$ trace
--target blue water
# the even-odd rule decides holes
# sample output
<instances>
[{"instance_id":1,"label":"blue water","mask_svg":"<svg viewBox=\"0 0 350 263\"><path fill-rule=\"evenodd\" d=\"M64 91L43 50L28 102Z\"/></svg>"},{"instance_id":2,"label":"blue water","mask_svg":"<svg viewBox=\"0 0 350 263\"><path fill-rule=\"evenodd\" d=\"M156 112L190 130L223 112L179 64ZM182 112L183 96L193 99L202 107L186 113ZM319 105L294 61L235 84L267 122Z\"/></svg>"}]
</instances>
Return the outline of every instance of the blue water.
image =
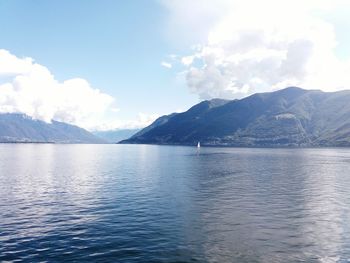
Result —
<instances>
[{"instance_id":1,"label":"blue water","mask_svg":"<svg viewBox=\"0 0 350 263\"><path fill-rule=\"evenodd\" d=\"M198 154L196 148L184 147L129 145L99 145L1 144L0 149L0 262L219 262L350 262L350 149L262 149L202 148Z\"/></svg>"}]
</instances>

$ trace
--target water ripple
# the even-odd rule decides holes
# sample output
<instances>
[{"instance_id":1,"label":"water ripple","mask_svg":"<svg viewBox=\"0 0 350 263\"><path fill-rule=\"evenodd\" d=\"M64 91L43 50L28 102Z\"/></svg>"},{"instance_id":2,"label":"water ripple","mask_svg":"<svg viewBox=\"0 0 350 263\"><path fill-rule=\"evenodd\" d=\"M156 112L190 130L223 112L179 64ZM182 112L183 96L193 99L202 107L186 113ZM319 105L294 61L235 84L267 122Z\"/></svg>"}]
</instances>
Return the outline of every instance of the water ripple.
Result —
<instances>
[{"instance_id":1,"label":"water ripple","mask_svg":"<svg viewBox=\"0 0 350 263\"><path fill-rule=\"evenodd\" d=\"M350 262L350 149L260 149L202 148L199 154L196 149L188 147L148 146L140 145L4 145L0 146L0 262L258 262Z\"/></svg>"}]
</instances>

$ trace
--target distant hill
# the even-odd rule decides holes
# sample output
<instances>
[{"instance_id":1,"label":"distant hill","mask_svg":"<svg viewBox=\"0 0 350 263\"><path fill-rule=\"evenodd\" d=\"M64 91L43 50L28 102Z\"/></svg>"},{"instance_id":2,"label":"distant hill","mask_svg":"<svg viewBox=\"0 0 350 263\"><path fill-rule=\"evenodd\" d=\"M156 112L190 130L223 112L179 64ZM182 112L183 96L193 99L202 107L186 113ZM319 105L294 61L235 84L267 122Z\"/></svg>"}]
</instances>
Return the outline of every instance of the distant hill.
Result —
<instances>
[{"instance_id":1,"label":"distant hill","mask_svg":"<svg viewBox=\"0 0 350 263\"><path fill-rule=\"evenodd\" d=\"M240 100L227 101L218 99L201 102L183 113L161 117L150 126L142 130L130 139L122 141L122 143L196 145L199 140L202 145L215 146L273 147L284 146L350 146L350 91L344 91L328 93L317 90L304 90L293 86L282 90L266 93L255 94ZM166 118L166 122L160 122L161 118Z\"/></svg>"},{"instance_id":2,"label":"distant hill","mask_svg":"<svg viewBox=\"0 0 350 263\"><path fill-rule=\"evenodd\" d=\"M104 143L104 140L95 136L89 132L79 127L61 122L53 121L50 124L39 120L35 120L23 114L16 114L18 113L11 114L7 113L5 114L0 114L0 143L13 143L24 142L29 143L29 142L52 143Z\"/></svg>"},{"instance_id":3,"label":"distant hill","mask_svg":"<svg viewBox=\"0 0 350 263\"><path fill-rule=\"evenodd\" d=\"M111 143L117 143L123 140L127 139L131 137L135 134L141 130L139 129L118 129L116 130L102 131L98 131L92 132L95 136L99 137L102 139Z\"/></svg>"}]
</instances>

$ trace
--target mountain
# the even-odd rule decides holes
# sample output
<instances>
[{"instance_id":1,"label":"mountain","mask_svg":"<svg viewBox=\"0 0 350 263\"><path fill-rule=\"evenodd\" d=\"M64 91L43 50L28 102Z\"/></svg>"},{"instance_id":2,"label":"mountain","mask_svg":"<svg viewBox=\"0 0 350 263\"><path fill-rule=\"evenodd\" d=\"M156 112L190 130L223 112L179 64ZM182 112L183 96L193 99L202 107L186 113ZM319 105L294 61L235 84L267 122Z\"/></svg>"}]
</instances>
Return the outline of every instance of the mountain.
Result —
<instances>
[{"instance_id":1,"label":"mountain","mask_svg":"<svg viewBox=\"0 0 350 263\"><path fill-rule=\"evenodd\" d=\"M135 134L141 130L139 129L116 129L118 130L101 131L97 131L93 132L94 135L108 142L112 143L116 143L123 140L127 139L131 137Z\"/></svg>"},{"instance_id":2,"label":"mountain","mask_svg":"<svg viewBox=\"0 0 350 263\"><path fill-rule=\"evenodd\" d=\"M50 143L104 143L105 141L95 136L89 132L79 127L61 122L53 121L50 124L42 121L33 119L24 114L10 113L5 114L0 114L0 142L3 143L31 142Z\"/></svg>"},{"instance_id":3,"label":"mountain","mask_svg":"<svg viewBox=\"0 0 350 263\"><path fill-rule=\"evenodd\" d=\"M225 101L216 99L199 103L185 112L169 116L165 123L159 123L159 118L151 125L129 139L121 142L123 143L196 145L199 140L202 145L215 146L268 147L303 146L301 147L317 146L350 146L350 91L331 92L327 93L319 90L306 90L294 87L290 87L279 91L255 94L240 100Z\"/></svg>"},{"instance_id":4,"label":"mountain","mask_svg":"<svg viewBox=\"0 0 350 263\"><path fill-rule=\"evenodd\" d=\"M173 113L169 115L166 115L162 116L157 119L150 125L141 130L132 136L132 138L135 137L139 137L156 127L164 124L170 119L178 113Z\"/></svg>"}]
</instances>

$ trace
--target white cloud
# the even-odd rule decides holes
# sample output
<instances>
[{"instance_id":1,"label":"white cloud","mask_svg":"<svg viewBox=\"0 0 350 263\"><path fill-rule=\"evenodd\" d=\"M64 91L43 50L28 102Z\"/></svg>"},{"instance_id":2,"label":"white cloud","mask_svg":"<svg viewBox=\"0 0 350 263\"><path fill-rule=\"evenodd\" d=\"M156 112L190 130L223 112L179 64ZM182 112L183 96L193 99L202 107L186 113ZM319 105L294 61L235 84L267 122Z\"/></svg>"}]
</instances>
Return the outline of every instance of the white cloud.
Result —
<instances>
[{"instance_id":1,"label":"white cloud","mask_svg":"<svg viewBox=\"0 0 350 263\"><path fill-rule=\"evenodd\" d=\"M188 66L192 64L195 58L195 56L185 56L181 58L181 61L183 65Z\"/></svg>"},{"instance_id":2,"label":"white cloud","mask_svg":"<svg viewBox=\"0 0 350 263\"><path fill-rule=\"evenodd\" d=\"M194 32L199 31L206 35L205 42L198 38L198 43L191 43L195 46L191 54L181 57L180 62L187 67L186 81L190 90L204 99L216 97L229 98L235 98L245 96L257 92L269 91L294 85L309 89L319 89L330 91L350 88L350 62L339 58L334 54L337 43L334 27L317 13L328 12L340 7L350 9L346 1L336 0L301 0L291 1L269 0L226 0L212 1L208 0L192 1L178 0L180 1L162 1L170 12L169 19L172 25L170 29L175 30L174 21L181 20L181 24L177 24L177 30Z\"/></svg>"},{"instance_id":3,"label":"white cloud","mask_svg":"<svg viewBox=\"0 0 350 263\"><path fill-rule=\"evenodd\" d=\"M163 67L171 69L169 68L172 68L172 64L164 61L162 61L161 64Z\"/></svg>"},{"instance_id":4,"label":"white cloud","mask_svg":"<svg viewBox=\"0 0 350 263\"><path fill-rule=\"evenodd\" d=\"M19 59L18 58L7 51L3 49L0 49L0 56L1 60L0 67L0 77L7 77L14 76L20 74L28 73L32 67L33 61L31 58L27 58Z\"/></svg>"},{"instance_id":5,"label":"white cloud","mask_svg":"<svg viewBox=\"0 0 350 263\"><path fill-rule=\"evenodd\" d=\"M110 95L103 93L99 90L92 87L86 80L79 78L70 79L62 82L57 81L51 73L46 67L34 62L32 58L19 58L4 50L0 50L0 112L3 113L7 112L12 113L17 112L24 113L34 118L49 122L52 120L62 121L88 128L94 126L101 121L105 113L110 110L114 100Z\"/></svg>"},{"instance_id":6,"label":"white cloud","mask_svg":"<svg viewBox=\"0 0 350 263\"><path fill-rule=\"evenodd\" d=\"M112 109L111 107L111 111L116 113L120 111L120 109L118 108L113 107Z\"/></svg>"}]
</instances>

